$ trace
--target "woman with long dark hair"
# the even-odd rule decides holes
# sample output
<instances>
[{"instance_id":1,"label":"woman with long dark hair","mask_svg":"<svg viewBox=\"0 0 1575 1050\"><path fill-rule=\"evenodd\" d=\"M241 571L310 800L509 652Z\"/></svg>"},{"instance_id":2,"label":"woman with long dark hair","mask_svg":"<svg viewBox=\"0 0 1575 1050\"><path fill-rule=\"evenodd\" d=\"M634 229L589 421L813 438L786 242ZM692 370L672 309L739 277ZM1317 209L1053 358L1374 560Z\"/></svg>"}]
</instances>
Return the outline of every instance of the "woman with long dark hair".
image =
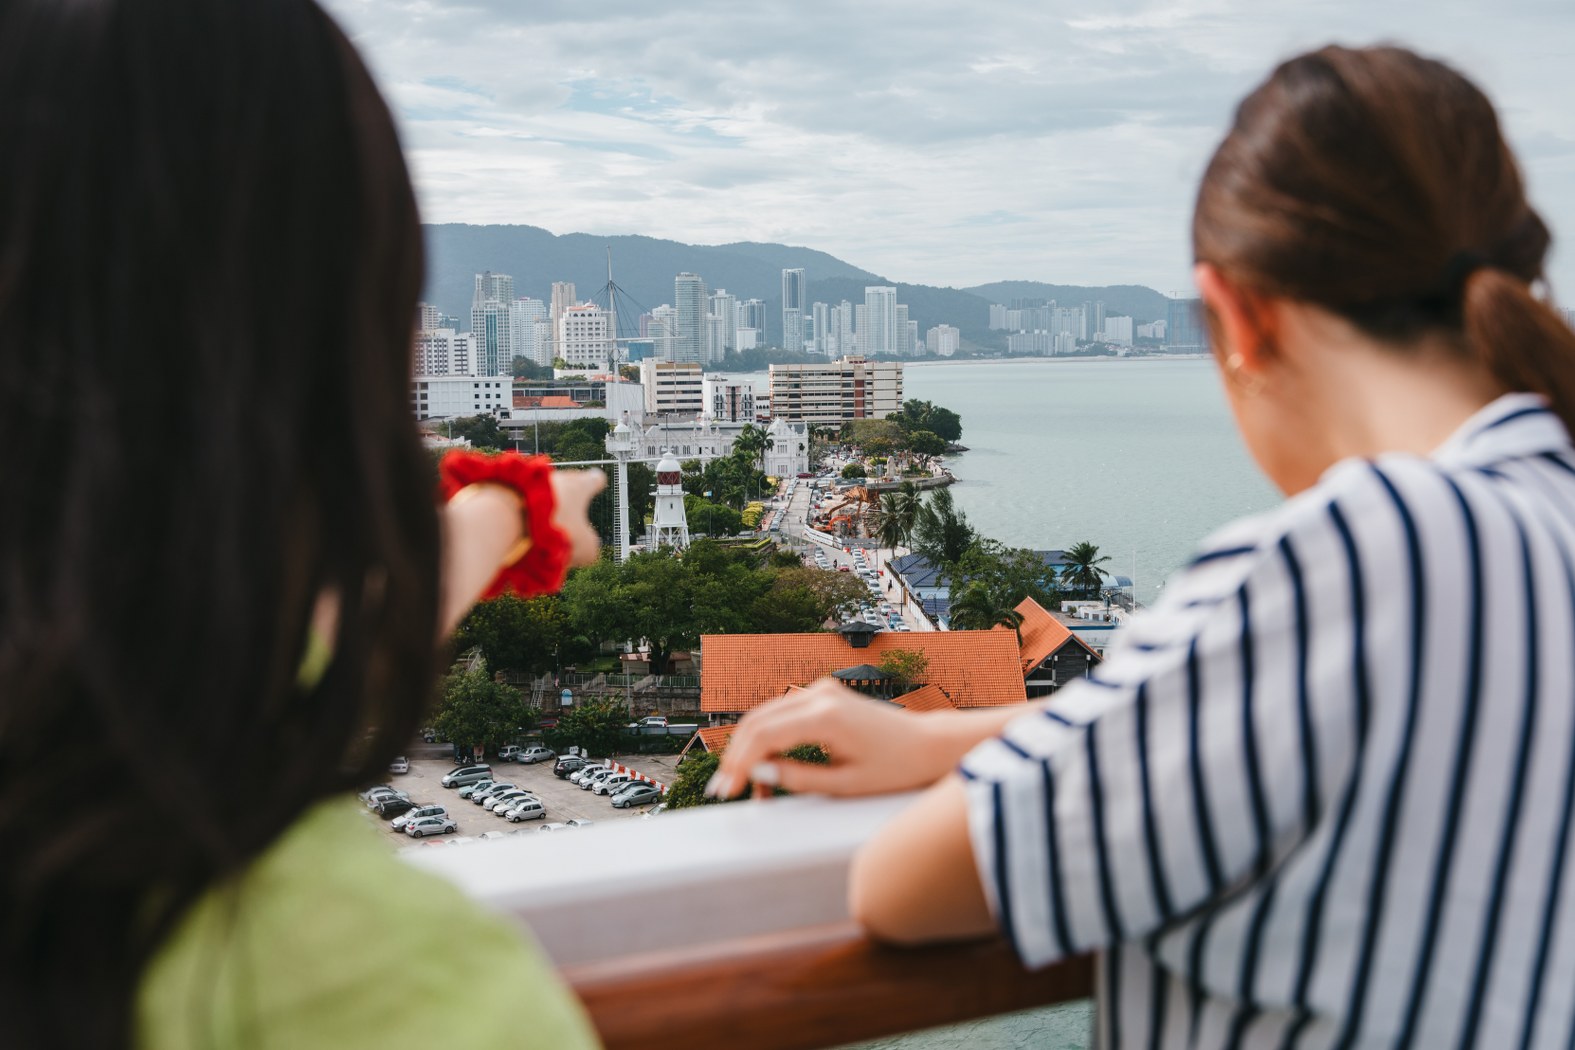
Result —
<instances>
[{"instance_id":1,"label":"woman with long dark hair","mask_svg":"<svg viewBox=\"0 0 1575 1050\"><path fill-rule=\"evenodd\" d=\"M731 740L712 790L730 796L754 784L849 794L936 785L864 849L852 871L852 910L875 935L901 943L1003 932L1029 966L1097 951L1100 1045L1115 1047L1570 1047L1575 1036L1575 521L1575 335L1536 292L1550 242L1484 94L1450 67L1398 48L1328 48L1287 61L1243 102L1201 181L1194 221L1196 274L1228 400L1247 447L1288 500L1279 510L1225 527L1127 629L1093 676L1028 709L917 716L855 698L829 681L749 715ZM825 744L834 762L807 767L781 755L806 740Z\"/></svg>"},{"instance_id":2,"label":"woman with long dark hair","mask_svg":"<svg viewBox=\"0 0 1575 1050\"><path fill-rule=\"evenodd\" d=\"M440 642L522 541L529 519L508 487L478 484L437 512L432 473L408 405L412 324L424 268L418 215L391 117L353 48L312 0L14 0L0 5L0 969L6 1047L432 1045L458 1039L499 1046L513 1036L524 1006L541 1037L558 1047L593 1043L583 1017L532 948L446 887L399 864L336 799L380 775L413 734L433 696ZM599 479L573 474L552 480L555 526L581 563L596 551L584 511Z\"/></svg>"}]
</instances>

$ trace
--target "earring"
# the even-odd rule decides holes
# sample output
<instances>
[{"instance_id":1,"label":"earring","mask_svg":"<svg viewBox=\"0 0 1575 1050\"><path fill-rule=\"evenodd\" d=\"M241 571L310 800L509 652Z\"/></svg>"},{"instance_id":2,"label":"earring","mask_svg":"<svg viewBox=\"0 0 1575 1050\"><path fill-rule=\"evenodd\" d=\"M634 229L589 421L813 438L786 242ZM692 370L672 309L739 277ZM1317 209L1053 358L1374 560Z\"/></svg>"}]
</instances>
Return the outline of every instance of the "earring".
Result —
<instances>
[{"instance_id":1,"label":"earring","mask_svg":"<svg viewBox=\"0 0 1575 1050\"><path fill-rule=\"evenodd\" d=\"M1224 363L1225 370L1231 381L1237 385L1247 397L1257 397L1265 387L1265 381L1261 376L1249 377L1244 372L1245 359L1240 352L1233 352L1226 359Z\"/></svg>"}]
</instances>

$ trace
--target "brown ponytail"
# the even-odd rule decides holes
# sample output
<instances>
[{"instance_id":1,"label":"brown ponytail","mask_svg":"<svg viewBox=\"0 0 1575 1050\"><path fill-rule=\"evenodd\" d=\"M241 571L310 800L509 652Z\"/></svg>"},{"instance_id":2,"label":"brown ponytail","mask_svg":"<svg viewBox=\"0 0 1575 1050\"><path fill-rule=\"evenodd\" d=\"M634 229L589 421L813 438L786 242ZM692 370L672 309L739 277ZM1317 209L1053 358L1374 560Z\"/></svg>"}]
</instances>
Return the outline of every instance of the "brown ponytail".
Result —
<instances>
[{"instance_id":1,"label":"brown ponytail","mask_svg":"<svg viewBox=\"0 0 1575 1050\"><path fill-rule=\"evenodd\" d=\"M1523 182L1489 99L1473 84L1446 64L1394 47L1362 49L1328 47L1286 61L1243 101L1200 184L1193 224L1194 254L1256 290L1319 305L1402 351L1425 336L1444 333L1461 354L1478 354L1507 390L1541 393L1575 434L1575 333L1529 289L1540 278L1552 237L1525 197Z\"/></svg>"},{"instance_id":2,"label":"brown ponytail","mask_svg":"<svg viewBox=\"0 0 1575 1050\"><path fill-rule=\"evenodd\" d=\"M1485 266L1473 272L1465 281L1463 292L1463 324L1470 347L1485 362L1506 390L1535 392L1547 397L1569 431L1575 435L1575 332L1553 309L1532 294L1527 284L1511 274Z\"/></svg>"}]
</instances>

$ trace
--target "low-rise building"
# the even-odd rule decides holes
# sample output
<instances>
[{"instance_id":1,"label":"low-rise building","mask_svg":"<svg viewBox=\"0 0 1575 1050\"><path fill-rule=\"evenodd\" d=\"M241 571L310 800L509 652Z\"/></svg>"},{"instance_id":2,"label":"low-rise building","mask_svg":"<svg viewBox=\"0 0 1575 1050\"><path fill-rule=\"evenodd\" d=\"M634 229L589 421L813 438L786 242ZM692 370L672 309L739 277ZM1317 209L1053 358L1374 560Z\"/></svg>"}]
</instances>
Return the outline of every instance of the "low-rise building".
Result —
<instances>
[{"instance_id":1,"label":"low-rise building","mask_svg":"<svg viewBox=\"0 0 1575 1050\"><path fill-rule=\"evenodd\" d=\"M702 379L702 398L705 415L714 419L731 422L750 422L756 419L755 389L752 384L733 381L720 376L713 376Z\"/></svg>"},{"instance_id":2,"label":"low-rise building","mask_svg":"<svg viewBox=\"0 0 1575 1050\"><path fill-rule=\"evenodd\" d=\"M849 356L833 362L769 366L770 401L772 417L813 424L836 424L862 418L883 418L900 410L903 396L903 364L895 361L874 361L858 356Z\"/></svg>"},{"instance_id":3,"label":"low-rise building","mask_svg":"<svg viewBox=\"0 0 1575 1050\"><path fill-rule=\"evenodd\" d=\"M512 406L512 390L513 380L511 376L418 376L412 380L410 405L417 419L476 416L481 414L507 415Z\"/></svg>"},{"instance_id":4,"label":"low-rise building","mask_svg":"<svg viewBox=\"0 0 1575 1050\"><path fill-rule=\"evenodd\" d=\"M644 388L644 410L647 418L656 419L679 417L695 418L702 414L705 406L703 373L700 364L693 362L675 362L656 359L648 359L640 362L641 383Z\"/></svg>"}]
</instances>

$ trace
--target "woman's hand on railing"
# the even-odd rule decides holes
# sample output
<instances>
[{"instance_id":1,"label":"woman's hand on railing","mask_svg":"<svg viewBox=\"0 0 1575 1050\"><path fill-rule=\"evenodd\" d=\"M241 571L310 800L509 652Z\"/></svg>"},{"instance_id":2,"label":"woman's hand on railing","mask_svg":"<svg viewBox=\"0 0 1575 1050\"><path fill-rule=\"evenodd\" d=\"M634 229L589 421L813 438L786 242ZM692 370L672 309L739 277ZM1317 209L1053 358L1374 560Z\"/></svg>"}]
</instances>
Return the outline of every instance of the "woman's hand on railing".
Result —
<instances>
[{"instance_id":1,"label":"woman's hand on railing","mask_svg":"<svg viewBox=\"0 0 1575 1050\"><path fill-rule=\"evenodd\" d=\"M734 797L752 783L758 796L768 795L775 786L797 793L849 796L890 793L927 787L946 775L975 743L998 732L1011 717L1022 713L1022 707L976 712L913 713L860 695L830 677L748 713L732 736L706 792L721 799ZM829 765L810 764L783 757L785 752L802 744L818 744L829 754Z\"/></svg>"}]
</instances>

